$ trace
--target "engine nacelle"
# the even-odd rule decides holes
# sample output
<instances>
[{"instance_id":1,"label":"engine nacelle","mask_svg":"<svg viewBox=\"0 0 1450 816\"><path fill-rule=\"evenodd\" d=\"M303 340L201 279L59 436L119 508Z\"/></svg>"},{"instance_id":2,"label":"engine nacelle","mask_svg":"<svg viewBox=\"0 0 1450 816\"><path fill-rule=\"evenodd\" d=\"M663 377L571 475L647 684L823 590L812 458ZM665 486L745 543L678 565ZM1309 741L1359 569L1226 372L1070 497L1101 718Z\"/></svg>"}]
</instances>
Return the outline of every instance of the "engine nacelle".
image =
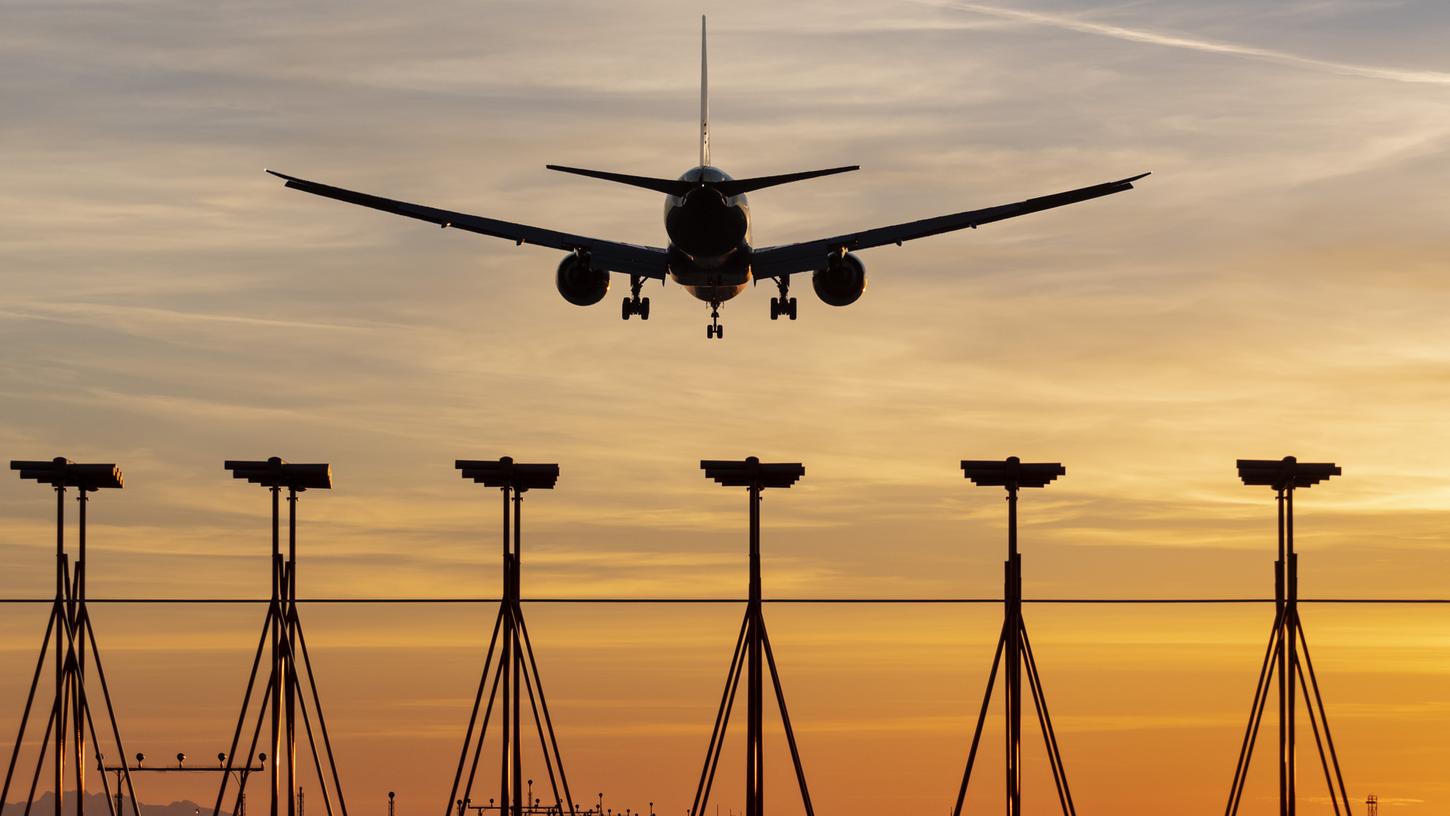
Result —
<instances>
[{"instance_id":1,"label":"engine nacelle","mask_svg":"<svg viewBox=\"0 0 1450 816\"><path fill-rule=\"evenodd\" d=\"M556 275L556 287L563 298L570 303L579 306L591 306L602 300L609 288L610 276L607 271L592 269L587 256L571 253L560 262Z\"/></svg>"},{"instance_id":2,"label":"engine nacelle","mask_svg":"<svg viewBox=\"0 0 1450 816\"><path fill-rule=\"evenodd\" d=\"M824 269L813 272L812 283L815 293L821 301L831 306L842 307L856 302L865 291L867 280L864 265L858 257L849 252L839 257L833 255Z\"/></svg>"}]
</instances>

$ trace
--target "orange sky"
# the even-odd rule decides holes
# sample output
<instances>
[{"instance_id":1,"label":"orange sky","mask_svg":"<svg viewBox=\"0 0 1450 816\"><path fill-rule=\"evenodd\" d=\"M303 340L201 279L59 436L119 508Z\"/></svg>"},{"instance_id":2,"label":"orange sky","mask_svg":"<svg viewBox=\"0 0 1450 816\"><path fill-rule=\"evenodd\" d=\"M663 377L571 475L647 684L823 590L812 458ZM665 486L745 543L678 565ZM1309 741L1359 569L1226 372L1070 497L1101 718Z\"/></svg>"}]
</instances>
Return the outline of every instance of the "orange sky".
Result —
<instances>
[{"instance_id":1,"label":"orange sky","mask_svg":"<svg viewBox=\"0 0 1450 816\"><path fill-rule=\"evenodd\" d=\"M267 588L265 498L222 472L223 458L332 462L336 489L303 499L301 593L310 597L496 595L495 498L457 479L453 458L503 456L562 463L559 490L528 501L525 592L537 596L739 596L744 590L743 498L705 482L698 459L752 455L807 464L803 482L765 503L765 591L773 596L989 596L1000 592L1001 497L965 484L957 460L1009 456L1065 462L1068 476L1023 501L1023 545L1028 597L1268 596L1272 588L1271 496L1236 484L1233 459L1286 455L1341 463L1345 476L1301 495L1299 526L1305 596L1446 597L1450 443L1440 431L1450 393L1445 182L1450 175L1449 17L1434 3L1130 4L821 3L711 7L712 157L738 177L860 162L863 172L760 192L751 201L761 245L1008 201L1153 170L1136 191L1072 208L863 254L872 283L859 304L837 311L799 287L800 321L772 324L760 288L725 306L728 341L704 341L705 308L672 286L654 290L651 321L619 322L615 291L596 310L570 307L551 288L557 253L440 230L283 190L261 167L434 205L648 244L664 241L657 195L544 172L546 161L662 176L684 171L695 152L696 13L671 4L453 3L414 10L373 2L235 7L15 4L0 39L6 161L0 178L0 453L120 463L128 488L93 504L93 595L255 597ZM1027 615L1081 812L1219 813L1271 616L1267 607L1030 606ZM992 607L778 606L766 610L818 811L949 810L997 629ZM527 610L574 788L616 806L679 814L689 804L740 612L737 607L591 607L533 604ZM441 808L494 607L305 607L305 619L353 811L381 815L391 788L404 816ZM1450 608L1313 605L1303 611L1353 799L1377 793L1387 813L1442 814L1450 804ZM96 607L129 748L208 757L225 747L262 610L254 607ZM50 505L37 487L0 479L0 596L33 598L50 586ZM0 750L8 748L46 610L26 605L0 614ZM784 741L771 731L768 802L797 813ZM970 803L991 811L1001 802L997 722ZM742 737L732 733L715 801L739 810ZM200 781L147 778L144 801L208 797ZM1032 810L1054 806L1038 741L1028 728ZM1261 762L1243 812L1273 812L1273 776ZM1322 795L1309 749L1300 768L1306 792Z\"/></svg>"}]
</instances>

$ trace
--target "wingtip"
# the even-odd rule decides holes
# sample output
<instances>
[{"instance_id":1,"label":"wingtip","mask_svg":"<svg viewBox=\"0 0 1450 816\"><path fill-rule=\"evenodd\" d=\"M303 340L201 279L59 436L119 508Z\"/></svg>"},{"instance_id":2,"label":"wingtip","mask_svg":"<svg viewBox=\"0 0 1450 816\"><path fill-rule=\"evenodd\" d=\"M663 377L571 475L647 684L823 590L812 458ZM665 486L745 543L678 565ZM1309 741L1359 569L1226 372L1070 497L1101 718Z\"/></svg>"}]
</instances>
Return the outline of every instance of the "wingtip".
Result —
<instances>
[{"instance_id":1,"label":"wingtip","mask_svg":"<svg viewBox=\"0 0 1450 816\"><path fill-rule=\"evenodd\" d=\"M292 180L291 176L282 173L268 168L263 168L266 173L285 180Z\"/></svg>"}]
</instances>

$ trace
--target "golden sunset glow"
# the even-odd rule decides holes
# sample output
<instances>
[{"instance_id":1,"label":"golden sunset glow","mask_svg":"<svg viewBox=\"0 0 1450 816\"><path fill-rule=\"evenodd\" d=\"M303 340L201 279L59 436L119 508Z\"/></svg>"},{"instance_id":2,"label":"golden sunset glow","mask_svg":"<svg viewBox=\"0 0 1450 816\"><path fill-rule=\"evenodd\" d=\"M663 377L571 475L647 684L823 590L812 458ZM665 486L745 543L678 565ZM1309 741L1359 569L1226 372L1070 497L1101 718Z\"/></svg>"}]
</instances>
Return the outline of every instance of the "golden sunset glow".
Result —
<instances>
[{"instance_id":1,"label":"golden sunset glow","mask_svg":"<svg viewBox=\"0 0 1450 816\"><path fill-rule=\"evenodd\" d=\"M525 598L745 597L745 498L700 476L702 457L804 462L806 477L763 504L766 598L1000 598L1006 517L1000 491L972 488L957 465L964 457L1062 461L1068 474L1021 503L1026 598L1265 598L1273 595L1273 492L1239 484L1233 460L1294 455L1345 469L1295 500L1304 598L1450 598L1450 97L1449 16L1438 2L956 2L664 3L161 3L11 2L1 24L0 449L9 458L118 462L127 484L90 504L90 596L263 599L268 592L268 499L222 471L224 458L331 462L335 488L302 496L298 584L302 598L499 597L498 494L459 480L455 458L560 462L559 488L525 501ZM751 193L755 244L768 245L1017 200L1152 170L1130 193L861 254L871 285L854 306L829 308L798 282L799 321L769 321L769 282L724 305L729 338L705 341L706 304L653 281L651 320L620 322L621 279L597 308L572 307L553 288L559 252L434 227L285 190L265 167L416 202L624 241L663 245L659 194L544 171L549 162L674 178L697 158L698 13L710 13L711 159L738 178L860 163L860 172ZM1083 814L1221 814L1273 613L1272 605L1031 605L1025 610L1078 809ZM950 813L1002 617L996 605L778 605L765 610L818 814ZM576 800L678 816L691 805L741 606L529 603L525 607ZM317 605L302 608L351 813L384 816L393 789L401 816L442 816L495 605ZM1302 610L1352 801L1376 794L1386 815L1445 814L1450 802L1450 606L1314 604ZM229 742L265 606L93 605L128 750L211 758ZM12 475L0 480L0 597L48 598L54 585L53 499ZM0 604L0 746L8 757L48 607ZM801 813L786 743L768 706L766 787L772 812ZM972 813L1002 808L1001 719L992 718L967 803ZM1028 811L1057 809L1035 719L1024 723ZM742 811L743 726L728 738L713 799L723 816ZM140 778L143 802L214 801L213 778ZM1271 744L1261 740L1242 814L1278 812ZM1301 813L1332 812L1309 734L1300 735Z\"/></svg>"}]
</instances>

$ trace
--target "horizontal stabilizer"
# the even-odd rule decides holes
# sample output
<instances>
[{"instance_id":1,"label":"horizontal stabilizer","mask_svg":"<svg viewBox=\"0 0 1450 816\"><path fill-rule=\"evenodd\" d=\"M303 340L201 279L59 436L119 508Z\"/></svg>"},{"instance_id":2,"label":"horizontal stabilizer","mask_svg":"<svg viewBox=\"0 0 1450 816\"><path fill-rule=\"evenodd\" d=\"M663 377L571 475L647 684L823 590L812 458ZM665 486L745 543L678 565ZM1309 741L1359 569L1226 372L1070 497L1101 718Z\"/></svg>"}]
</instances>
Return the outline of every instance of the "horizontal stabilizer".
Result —
<instances>
[{"instance_id":1,"label":"horizontal stabilizer","mask_svg":"<svg viewBox=\"0 0 1450 816\"><path fill-rule=\"evenodd\" d=\"M859 165L854 165L826 169L719 182L712 185L727 197L765 188L813 178L858 170Z\"/></svg>"},{"instance_id":2,"label":"horizontal stabilizer","mask_svg":"<svg viewBox=\"0 0 1450 816\"><path fill-rule=\"evenodd\" d=\"M670 179L664 179L555 165L545 165L547 169L626 184L675 196L682 196L698 185L692 182Z\"/></svg>"},{"instance_id":3,"label":"horizontal stabilizer","mask_svg":"<svg viewBox=\"0 0 1450 816\"><path fill-rule=\"evenodd\" d=\"M626 184L674 196L683 196L696 186L702 186L702 182L640 176L549 164L546 169ZM859 166L854 165L826 169L744 179L703 182L703 186L712 187L727 197L743 194L760 189L823 176L858 170Z\"/></svg>"}]
</instances>

